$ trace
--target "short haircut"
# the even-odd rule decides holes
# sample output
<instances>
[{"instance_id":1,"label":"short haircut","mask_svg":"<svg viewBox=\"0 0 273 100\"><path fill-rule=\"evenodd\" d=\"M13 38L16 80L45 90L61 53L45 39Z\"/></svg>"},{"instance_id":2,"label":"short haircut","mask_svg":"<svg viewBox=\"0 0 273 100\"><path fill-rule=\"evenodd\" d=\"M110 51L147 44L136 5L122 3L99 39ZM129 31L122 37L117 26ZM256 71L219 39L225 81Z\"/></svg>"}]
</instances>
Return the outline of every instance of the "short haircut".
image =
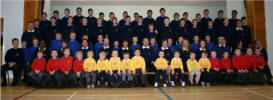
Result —
<instances>
[{"instance_id":1,"label":"short haircut","mask_svg":"<svg viewBox=\"0 0 273 100\"><path fill-rule=\"evenodd\" d=\"M92 7L91 9L90 7L88 10L89 13L89 11L93 11Z\"/></svg>"},{"instance_id":2,"label":"short haircut","mask_svg":"<svg viewBox=\"0 0 273 100\"><path fill-rule=\"evenodd\" d=\"M183 16L187 14L188 16L188 12L184 12L183 15Z\"/></svg>"},{"instance_id":3,"label":"short haircut","mask_svg":"<svg viewBox=\"0 0 273 100\"><path fill-rule=\"evenodd\" d=\"M160 8L160 12L163 11L165 11L165 8Z\"/></svg>"},{"instance_id":4,"label":"short haircut","mask_svg":"<svg viewBox=\"0 0 273 100\"><path fill-rule=\"evenodd\" d=\"M237 10L232 10L232 14L233 13L237 14Z\"/></svg>"},{"instance_id":5,"label":"short haircut","mask_svg":"<svg viewBox=\"0 0 273 100\"><path fill-rule=\"evenodd\" d=\"M219 10L218 13L219 15L219 13L223 13L223 10Z\"/></svg>"},{"instance_id":6,"label":"short haircut","mask_svg":"<svg viewBox=\"0 0 273 100\"><path fill-rule=\"evenodd\" d=\"M60 12L56 10L52 12L54 13L53 14L57 13L58 15L59 13Z\"/></svg>"},{"instance_id":7,"label":"short haircut","mask_svg":"<svg viewBox=\"0 0 273 100\"><path fill-rule=\"evenodd\" d=\"M153 11L150 9L146 11L148 12L146 13L151 12Z\"/></svg>"},{"instance_id":8,"label":"short haircut","mask_svg":"<svg viewBox=\"0 0 273 100\"><path fill-rule=\"evenodd\" d=\"M13 38L12 41L12 43L16 41L18 41L18 42L20 41L16 38Z\"/></svg>"},{"instance_id":9,"label":"short haircut","mask_svg":"<svg viewBox=\"0 0 273 100\"><path fill-rule=\"evenodd\" d=\"M81 7L77 7L76 10L82 10L82 8Z\"/></svg>"},{"instance_id":10,"label":"short haircut","mask_svg":"<svg viewBox=\"0 0 273 100\"><path fill-rule=\"evenodd\" d=\"M67 8L66 7L65 11L69 11L69 12L71 11Z\"/></svg>"}]
</instances>

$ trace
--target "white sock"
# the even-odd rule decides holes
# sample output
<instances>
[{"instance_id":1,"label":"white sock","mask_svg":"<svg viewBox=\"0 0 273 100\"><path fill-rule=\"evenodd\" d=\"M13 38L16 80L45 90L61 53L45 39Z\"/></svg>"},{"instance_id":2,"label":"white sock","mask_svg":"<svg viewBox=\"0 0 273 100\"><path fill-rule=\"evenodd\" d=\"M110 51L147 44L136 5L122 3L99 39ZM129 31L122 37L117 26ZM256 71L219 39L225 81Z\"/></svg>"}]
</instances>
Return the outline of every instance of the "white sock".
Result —
<instances>
[{"instance_id":1,"label":"white sock","mask_svg":"<svg viewBox=\"0 0 273 100\"><path fill-rule=\"evenodd\" d=\"M184 87L186 85L185 82L182 82L182 86Z\"/></svg>"},{"instance_id":2,"label":"white sock","mask_svg":"<svg viewBox=\"0 0 273 100\"><path fill-rule=\"evenodd\" d=\"M156 82L154 85L154 87L158 87L158 83Z\"/></svg>"},{"instance_id":3,"label":"white sock","mask_svg":"<svg viewBox=\"0 0 273 100\"><path fill-rule=\"evenodd\" d=\"M175 86L174 81L171 81L171 86Z\"/></svg>"},{"instance_id":4,"label":"white sock","mask_svg":"<svg viewBox=\"0 0 273 100\"><path fill-rule=\"evenodd\" d=\"M168 86L165 84L162 86L165 88Z\"/></svg>"}]
</instances>

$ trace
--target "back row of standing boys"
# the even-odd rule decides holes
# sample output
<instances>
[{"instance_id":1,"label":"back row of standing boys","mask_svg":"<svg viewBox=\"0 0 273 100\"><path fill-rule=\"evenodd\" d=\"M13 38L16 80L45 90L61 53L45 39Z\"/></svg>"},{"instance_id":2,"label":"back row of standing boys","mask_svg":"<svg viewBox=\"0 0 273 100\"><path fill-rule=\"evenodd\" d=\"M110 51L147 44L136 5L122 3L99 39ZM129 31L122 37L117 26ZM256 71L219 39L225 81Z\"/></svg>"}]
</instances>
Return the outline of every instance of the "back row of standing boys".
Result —
<instances>
[{"instance_id":1,"label":"back row of standing boys","mask_svg":"<svg viewBox=\"0 0 273 100\"><path fill-rule=\"evenodd\" d=\"M219 17L215 19L214 23L208 16L208 9L204 10L204 16L200 21L201 15L197 14L197 19L194 19L192 23L187 19L187 13L183 13L183 18L179 20L179 13L174 13L174 19L169 26L169 18L165 16L165 9L160 9L161 16L157 18L157 21L153 20L151 10L147 11L148 17L144 19L136 13L136 20L131 23L127 12L123 12L124 18L118 23L113 13L109 13L110 21L103 21L103 13L100 13L100 18L97 19L92 16L93 10L89 9L89 17L85 17L81 16L81 8L77 8L77 15L73 17L69 17L69 10L65 9L65 16L62 20L58 19L58 12L54 11L54 17L52 17L50 22L46 20L46 13L43 13L41 21L35 20L34 25L31 21L28 25L29 30L22 35L22 45L24 53L24 62L21 63L24 68L18 63L14 64L8 64L17 58L10 58L9 51L6 55L6 64L2 69L2 76L5 76L5 70L9 69L13 69L19 74L17 76L21 75L21 71L24 69L25 77L29 76L28 82L40 87L45 87L50 79L56 80L58 87L68 86L72 82L77 87L85 85L91 87L99 86L102 79L109 88L113 86L114 79L117 79L119 87L130 86L132 80L134 79L136 86L146 86L146 71L151 72L156 72L154 86L158 87L159 76L163 74L163 86L167 87L167 72L170 73L170 79L171 86L175 86L176 75L177 73L182 86L186 85L186 77L185 72L189 72L189 79L191 84L198 85L200 74L201 76L202 85L209 85L212 77L214 82L224 82L229 83L233 80L235 75L238 84L246 84L250 70L255 74L253 78L256 83L262 83L262 80L256 81L262 77L266 63L266 52L262 49L261 45L255 48L255 54L252 53L252 49L247 48L251 42L249 28L246 24L246 18L242 18L242 21L236 19L237 12L233 10L232 14L233 18L228 20L223 18L223 11L218 12ZM235 57L230 56L233 54L229 46L239 49L233 49ZM12 85L16 85L18 80L16 77ZM16 64L17 68L10 68ZM219 45L215 45L217 39ZM46 45L49 41L51 45ZM118 44L122 42L122 47ZM109 47L112 42L113 46ZM246 52L245 56L241 56ZM81 41L81 46L78 42ZM159 49L158 45L162 46ZM194 75L196 76L193 82ZM206 40L199 40L199 38ZM140 45L142 41L143 46ZM45 70L49 73L44 72Z\"/></svg>"}]
</instances>

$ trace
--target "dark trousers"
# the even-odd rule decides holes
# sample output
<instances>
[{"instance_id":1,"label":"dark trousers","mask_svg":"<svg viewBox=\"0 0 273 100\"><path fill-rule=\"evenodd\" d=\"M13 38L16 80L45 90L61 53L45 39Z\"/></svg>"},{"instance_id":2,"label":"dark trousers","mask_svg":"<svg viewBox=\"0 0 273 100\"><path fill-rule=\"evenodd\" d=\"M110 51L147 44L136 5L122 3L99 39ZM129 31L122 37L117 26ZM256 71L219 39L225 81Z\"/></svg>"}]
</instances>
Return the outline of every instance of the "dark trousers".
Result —
<instances>
[{"instance_id":1,"label":"dark trousers","mask_svg":"<svg viewBox=\"0 0 273 100\"><path fill-rule=\"evenodd\" d=\"M48 72L44 79L45 86L50 86L48 85L50 81L55 81L57 85L57 87L61 88L62 86L61 77L60 73L62 72L59 71L57 71L52 75L51 76Z\"/></svg>"},{"instance_id":2,"label":"dark trousers","mask_svg":"<svg viewBox=\"0 0 273 100\"><path fill-rule=\"evenodd\" d=\"M31 71L30 65L27 65L27 63L25 63L23 68L24 72L24 79L27 79L28 77L27 73L28 75L29 71L30 73Z\"/></svg>"},{"instance_id":3,"label":"dark trousers","mask_svg":"<svg viewBox=\"0 0 273 100\"><path fill-rule=\"evenodd\" d=\"M264 72L267 78L267 81L271 81L272 77L272 75L270 69L268 65L264 66Z\"/></svg>"},{"instance_id":4,"label":"dark trousers","mask_svg":"<svg viewBox=\"0 0 273 100\"><path fill-rule=\"evenodd\" d=\"M216 83L221 83L221 80L223 76L221 74L220 70L217 71L213 69L211 69L210 72L211 78L211 82ZM226 72L226 71L225 70L225 72Z\"/></svg>"},{"instance_id":5,"label":"dark trousers","mask_svg":"<svg viewBox=\"0 0 273 100\"><path fill-rule=\"evenodd\" d=\"M205 71L201 72L201 82L210 83L211 79L210 78L210 74L207 70L207 68L203 68L203 70Z\"/></svg>"},{"instance_id":6,"label":"dark trousers","mask_svg":"<svg viewBox=\"0 0 273 100\"><path fill-rule=\"evenodd\" d=\"M74 72L73 75L73 79L74 85L79 86L79 85L83 85L84 81L84 72L81 72L79 77L77 76L77 72Z\"/></svg>"},{"instance_id":7,"label":"dark trousers","mask_svg":"<svg viewBox=\"0 0 273 100\"><path fill-rule=\"evenodd\" d=\"M236 83L242 85L243 85L247 84L248 74L249 73L239 73L236 69Z\"/></svg>"},{"instance_id":8,"label":"dark trousers","mask_svg":"<svg viewBox=\"0 0 273 100\"><path fill-rule=\"evenodd\" d=\"M85 80L87 85L92 85L90 84L95 85L96 81L96 73L98 72L95 71L91 71L93 72L84 72L85 74L84 73Z\"/></svg>"},{"instance_id":9,"label":"dark trousers","mask_svg":"<svg viewBox=\"0 0 273 100\"><path fill-rule=\"evenodd\" d=\"M109 79L110 85L113 85L114 84L114 80L116 80L117 84L120 85L121 79L121 75L118 75L118 70L114 70L112 74L113 75L109 75Z\"/></svg>"},{"instance_id":10,"label":"dark trousers","mask_svg":"<svg viewBox=\"0 0 273 100\"><path fill-rule=\"evenodd\" d=\"M143 74L141 69L136 69L135 75L133 75L136 86L137 85L141 84L142 85L146 86L146 75Z\"/></svg>"},{"instance_id":11,"label":"dark trousers","mask_svg":"<svg viewBox=\"0 0 273 100\"><path fill-rule=\"evenodd\" d=\"M39 87L44 87L43 79L45 74L43 71L40 71L37 75L37 73L34 72L36 71L32 71L28 73L28 83L32 83L32 85Z\"/></svg>"},{"instance_id":12,"label":"dark trousers","mask_svg":"<svg viewBox=\"0 0 273 100\"><path fill-rule=\"evenodd\" d=\"M20 79L21 73L19 72L21 72L20 68L16 65L12 66L14 67L10 67L8 66L10 65L6 64L2 66L1 69L1 75L3 82L3 84L6 84L7 81L6 76L7 78L6 73L9 69L10 70L12 71L14 76L13 80L13 84L16 85Z\"/></svg>"},{"instance_id":13,"label":"dark trousers","mask_svg":"<svg viewBox=\"0 0 273 100\"><path fill-rule=\"evenodd\" d=\"M100 71L102 72L98 73L97 77L97 81L101 81L104 80L102 81L108 82L109 80L109 75L105 72L107 71ZM102 78L103 78L104 79L102 79Z\"/></svg>"},{"instance_id":14,"label":"dark trousers","mask_svg":"<svg viewBox=\"0 0 273 100\"><path fill-rule=\"evenodd\" d=\"M235 72L234 74L234 72L227 72L227 69L220 69L219 71L221 75L220 80L220 82L225 82L223 83L229 84L233 81L234 77Z\"/></svg>"},{"instance_id":15,"label":"dark trousers","mask_svg":"<svg viewBox=\"0 0 273 100\"><path fill-rule=\"evenodd\" d=\"M167 74L166 70L162 71L164 70L156 70L155 78L155 82L158 83L160 79L161 74L163 77L163 83L166 84L167 82Z\"/></svg>"},{"instance_id":16,"label":"dark trousers","mask_svg":"<svg viewBox=\"0 0 273 100\"><path fill-rule=\"evenodd\" d=\"M181 73L181 69L174 69L174 74L171 75L171 81L175 81L175 79L176 73L178 75L178 79L181 81L185 82L186 80L186 76L185 75Z\"/></svg>"},{"instance_id":17,"label":"dark trousers","mask_svg":"<svg viewBox=\"0 0 273 100\"><path fill-rule=\"evenodd\" d=\"M258 72L255 72L253 69L252 74L253 72L252 81L251 79L252 83L263 84L264 78L263 76L265 71L263 70L265 69L258 69L257 67Z\"/></svg>"},{"instance_id":18,"label":"dark trousers","mask_svg":"<svg viewBox=\"0 0 273 100\"><path fill-rule=\"evenodd\" d=\"M60 72L60 78L57 79L61 79L57 81L61 81L62 85L62 87L64 87L73 86L70 84L74 84L75 85L75 83L73 83L73 81L76 82L72 79L74 79L74 73L75 72L71 71L66 75L64 72Z\"/></svg>"}]
</instances>

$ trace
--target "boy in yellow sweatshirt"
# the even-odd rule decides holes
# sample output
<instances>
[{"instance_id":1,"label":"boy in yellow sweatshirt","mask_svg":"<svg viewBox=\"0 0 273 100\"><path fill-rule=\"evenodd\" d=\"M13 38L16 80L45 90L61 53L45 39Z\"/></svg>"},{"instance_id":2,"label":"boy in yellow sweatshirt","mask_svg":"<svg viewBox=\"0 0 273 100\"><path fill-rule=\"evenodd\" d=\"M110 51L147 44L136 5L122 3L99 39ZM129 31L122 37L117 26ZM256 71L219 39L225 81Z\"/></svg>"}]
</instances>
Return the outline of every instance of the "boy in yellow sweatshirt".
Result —
<instances>
[{"instance_id":1,"label":"boy in yellow sweatshirt","mask_svg":"<svg viewBox=\"0 0 273 100\"><path fill-rule=\"evenodd\" d=\"M93 59L94 55L94 52L91 50L90 49L87 53L87 58L85 59L83 64L84 72L85 73L84 76L86 80L87 88L90 88L90 84L93 89L95 87L96 77L96 70L97 72L96 62L94 58Z\"/></svg>"},{"instance_id":2,"label":"boy in yellow sweatshirt","mask_svg":"<svg viewBox=\"0 0 273 100\"><path fill-rule=\"evenodd\" d=\"M109 83L110 81L109 87L112 88L114 83L113 82L116 77L118 86L119 87L121 87L120 80L121 82L121 61L119 56L118 58L118 52L117 50L113 50L112 52L112 56L109 61Z\"/></svg>"},{"instance_id":3,"label":"boy in yellow sweatshirt","mask_svg":"<svg viewBox=\"0 0 273 100\"><path fill-rule=\"evenodd\" d=\"M178 79L180 80L182 87L185 87L186 85L185 80L186 82L186 78L184 74L183 66L183 62L181 58L180 57L180 51L175 51L174 54L174 58L172 58L171 63L171 86L173 87L175 86L175 82L174 84L176 74L178 74Z\"/></svg>"},{"instance_id":4,"label":"boy in yellow sweatshirt","mask_svg":"<svg viewBox=\"0 0 273 100\"><path fill-rule=\"evenodd\" d=\"M208 54L207 52L202 52L202 56L201 54L202 57L200 58L198 63L200 64L201 72L201 82L202 86L206 86L204 85L209 86L210 86L210 74L209 73L211 66L210 60L207 58Z\"/></svg>"},{"instance_id":5,"label":"boy in yellow sweatshirt","mask_svg":"<svg viewBox=\"0 0 273 100\"><path fill-rule=\"evenodd\" d=\"M163 87L166 88L167 86L167 73L166 71L168 67L168 62L164 57L164 51L159 51L159 58L157 58L154 64L155 68L156 66L155 82L154 87L158 88L156 87L158 87L158 83L160 79L160 75L164 76L163 77L163 83L164 81Z\"/></svg>"},{"instance_id":6,"label":"boy in yellow sweatshirt","mask_svg":"<svg viewBox=\"0 0 273 100\"><path fill-rule=\"evenodd\" d=\"M132 72L134 68L133 67L131 63L129 52L125 52L123 53L123 57L124 59L122 61L122 69L121 67L122 73L122 81L123 87L129 87L131 86L132 76Z\"/></svg>"},{"instance_id":7,"label":"boy in yellow sweatshirt","mask_svg":"<svg viewBox=\"0 0 273 100\"><path fill-rule=\"evenodd\" d=\"M195 78L195 85L199 85L198 84L200 77L201 74L200 69L200 65L196 59L195 60L196 54L193 52L191 52L190 55L190 59L188 59L186 63L187 63L188 70L189 72L189 79L191 84L194 85L193 79L195 74L196 77Z\"/></svg>"},{"instance_id":8,"label":"boy in yellow sweatshirt","mask_svg":"<svg viewBox=\"0 0 273 100\"><path fill-rule=\"evenodd\" d=\"M109 77L108 73L109 74L108 70L109 72L109 62L107 58L106 60L106 54L107 56L106 52L103 51L99 53L99 58L97 62L97 68L98 72L97 79L98 79L97 81L97 85L100 86L100 81L102 81L102 77L105 83L105 86L107 86L109 81L108 77Z\"/></svg>"},{"instance_id":9,"label":"boy in yellow sweatshirt","mask_svg":"<svg viewBox=\"0 0 273 100\"><path fill-rule=\"evenodd\" d=\"M135 81L135 85L138 87L139 86L146 87L146 66L144 58L140 56L141 52L140 53L140 49L135 49L134 54L136 55L131 59L131 63L133 68L133 76L135 80L133 81ZM140 76L141 81L140 83L139 78Z\"/></svg>"}]
</instances>

